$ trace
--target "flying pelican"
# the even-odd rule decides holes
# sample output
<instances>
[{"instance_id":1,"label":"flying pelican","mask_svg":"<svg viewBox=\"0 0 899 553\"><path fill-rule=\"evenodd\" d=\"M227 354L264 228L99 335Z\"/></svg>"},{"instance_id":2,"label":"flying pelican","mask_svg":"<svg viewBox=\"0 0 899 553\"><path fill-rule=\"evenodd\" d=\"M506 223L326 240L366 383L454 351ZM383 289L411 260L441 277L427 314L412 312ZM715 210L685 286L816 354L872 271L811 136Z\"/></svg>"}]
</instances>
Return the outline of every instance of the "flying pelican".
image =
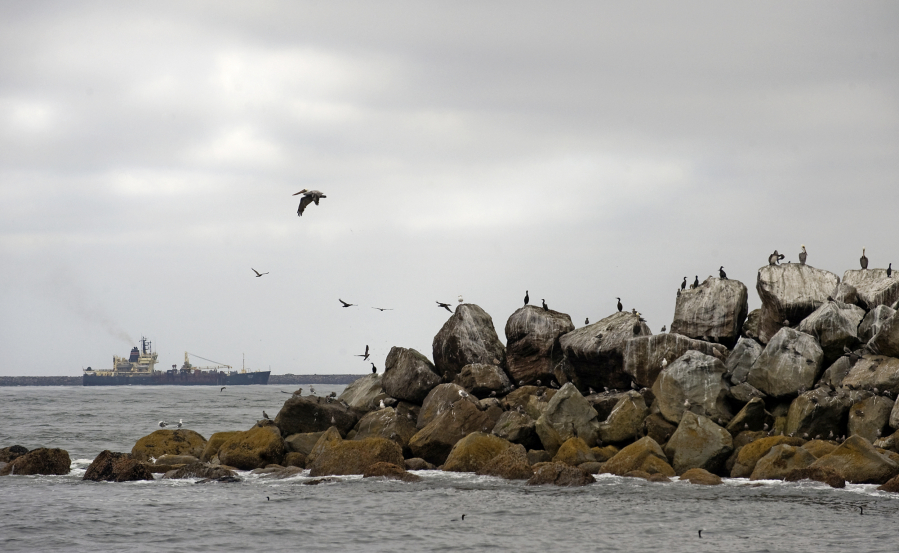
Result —
<instances>
[{"instance_id":1,"label":"flying pelican","mask_svg":"<svg viewBox=\"0 0 899 553\"><path fill-rule=\"evenodd\" d=\"M359 356L363 357L363 360L367 360L369 356L369 347L370 346L366 345L364 354L357 354L354 356Z\"/></svg>"},{"instance_id":2,"label":"flying pelican","mask_svg":"<svg viewBox=\"0 0 899 553\"><path fill-rule=\"evenodd\" d=\"M253 268L251 268L256 275L257 278L267 274L269 274L269 272L260 273Z\"/></svg>"},{"instance_id":3,"label":"flying pelican","mask_svg":"<svg viewBox=\"0 0 899 553\"><path fill-rule=\"evenodd\" d=\"M453 313L453 312L450 308L450 304L437 301L435 302L439 305L437 306L444 308L451 313Z\"/></svg>"},{"instance_id":4,"label":"flying pelican","mask_svg":"<svg viewBox=\"0 0 899 553\"><path fill-rule=\"evenodd\" d=\"M868 266L868 259L865 254L865 249L863 246L863 253L860 259L860 263L861 267L863 270L867 270Z\"/></svg>"},{"instance_id":5,"label":"flying pelican","mask_svg":"<svg viewBox=\"0 0 899 553\"><path fill-rule=\"evenodd\" d=\"M806 263L807 257L807 253L806 248L803 243L803 245L801 245L802 251L799 255L799 260L801 265L805 265Z\"/></svg>"},{"instance_id":6,"label":"flying pelican","mask_svg":"<svg viewBox=\"0 0 899 553\"><path fill-rule=\"evenodd\" d=\"M322 192L315 190L308 190L304 188L304 189L297 193L293 194L294 196L303 194L297 212L298 216L302 216L305 209L310 203L314 202L315 205L319 205L319 200L327 197Z\"/></svg>"},{"instance_id":7,"label":"flying pelican","mask_svg":"<svg viewBox=\"0 0 899 553\"><path fill-rule=\"evenodd\" d=\"M339 299L339 301L342 305L344 308L352 306L357 306L357 304L353 304L343 301L345 300Z\"/></svg>"}]
</instances>

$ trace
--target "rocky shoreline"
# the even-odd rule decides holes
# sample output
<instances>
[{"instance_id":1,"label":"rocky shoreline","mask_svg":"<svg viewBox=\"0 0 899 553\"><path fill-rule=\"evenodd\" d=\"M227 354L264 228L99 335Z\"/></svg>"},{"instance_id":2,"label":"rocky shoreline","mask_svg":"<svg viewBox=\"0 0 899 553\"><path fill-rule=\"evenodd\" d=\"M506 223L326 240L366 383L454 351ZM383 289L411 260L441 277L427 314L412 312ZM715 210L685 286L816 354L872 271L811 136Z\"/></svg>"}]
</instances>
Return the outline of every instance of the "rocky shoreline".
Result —
<instances>
[{"instance_id":1,"label":"rocky shoreline","mask_svg":"<svg viewBox=\"0 0 899 553\"><path fill-rule=\"evenodd\" d=\"M749 313L747 287L737 280L710 277L694 288L678 290L671 332L653 335L638 313L619 312L577 329L567 314L527 305L512 313L505 325L506 344L497 337L491 317L475 304L460 304L432 341L432 360L416 350L394 346L386 358L384 373L359 377L338 397L292 395L273 420L259 420L250 430L215 433L207 439L190 430L158 430L138 440L130 453L102 452L84 474L84 479L121 481L162 477L227 482L240 478L234 470L251 470L276 479L302 473L318 478L354 474L416 481L415 470L436 468L524 480L531 484L582 485L594 481L593 474L606 473L663 482L675 476L692 483L714 485L726 477L789 481L811 479L841 488L846 482L878 484L887 491L899 491L899 327L899 282L881 269L848 271L841 277L805 264L766 265L758 271L756 286L763 308ZM0 474L65 474L69 455L61 450L0 449Z\"/></svg>"}]
</instances>

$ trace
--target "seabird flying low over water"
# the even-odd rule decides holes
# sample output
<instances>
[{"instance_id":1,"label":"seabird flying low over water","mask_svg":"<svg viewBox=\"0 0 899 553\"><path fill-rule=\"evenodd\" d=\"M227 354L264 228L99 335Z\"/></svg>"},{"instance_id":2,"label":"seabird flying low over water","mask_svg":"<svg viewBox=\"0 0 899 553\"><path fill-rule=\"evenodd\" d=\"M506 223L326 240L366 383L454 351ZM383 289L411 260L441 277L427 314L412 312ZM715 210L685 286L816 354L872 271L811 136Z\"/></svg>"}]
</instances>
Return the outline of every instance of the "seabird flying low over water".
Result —
<instances>
[{"instance_id":1,"label":"seabird flying low over water","mask_svg":"<svg viewBox=\"0 0 899 553\"><path fill-rule=\"evenodd\" d=\"M722 265L719 269L719 274L720 278L726 280L727 278L725 271L724 272L723 267Z\"/></svg>"},{"instance_id":2,"label":"seabird flying low over water","mask_svg":"<svg viewBox=\"0 0 899 553\"><path fill-rule=\"evenodd\" d=\"M271 419L263 409L263 415L264 419L269 420Z\"/></svg>"},{"instance_id":3,"label":"seabird flying low over water","mask_svg":"<svg viewBox=\"0 0 899 553\"><path fill-rule=\"evenodd\" d=\"M315 190L310 190L304 189L299 192L294 194L294 196L304 194L300 201L297 213L300 217L308 205L313 202L317 205L319 205L319 200L327 197L322 192Z\"/></svg>"},{"instance_id":4,"label":"seabird flying low over water","mask_svg":"<svg viewBox=\"0 0 899 553\"><path fill-rule=\"evenodd\" d=\"M370 346L366 345L364 354L357 354L354 356L359 356L363 357L363 360L367 360L369 356L369 347Z\"/></svg>"},{"instance_id":5,"label":"seabird flying low over water","mask_svg":"<svg viewBox=\"0 0 899 553\"><path fill-rule=\"evenodd\" d=\"M377 373L377 368L373 362L371 363L372 367L372 373L375 374Z\"/></svg>"},{"instance_id":6,"label":"seabird flying low over water","mask_svg":"<svg viewBox=\"0 0 899 553\"><path fill-rule=\"evenodd\" d=\"M545 301L545 299L542 299L542 306L545 311L549 311L548 307Z\"/></svg>"},{"instance_id":7,"label":"seabird flying low over water","mask_svg":"<svg viewBox=\"0 0 899 553\"><path fill-rule=\"evenodd\" d=\"M352 306L357 306L357 304L353 304L343 301L345 300L339 299L339 301L342 305L344 308Z\"/></svg>"},{"instance_id":8,"label":"seabird flying low over water","mask_svg":"<svg viewBox=\"0 0 899 553\"><path fill-rule=\"evenodd\" d=\"M435 302L439 305L437 306L444 308L451 313L453 313L453 312L450 308L450 304L442 302L437 301Z\"/></svg>"},{"instance_id":9,"label":"seabird flying low over water","mask_svg":"<svg viewBox=\"0 0 899 553\"><path fill-rule=\"evenodd\" d=\"M805 265L806 263L807 257L807 253L806 248L803 243L803 245L801 245L802 251L799 255L799 261L801 265Z\"/></svg>"},{"instance_id":10,"label":"seabird flying low over water","mask_svg":"<svg viewBox=\"0 0 899 553\"><path fill-rule=\"evenodd\" d=\"M529 303L529 294L527 290L524 298L524 305L528 305Z\"/></svg>"},{"instance_id":11,"label":"seabird flying low over water","mask_svg":"<svg viewBox=\"0 0 899 553\"><path fill-rule=\"evenodd\" d=\"M224 386L220 388L220 392L221 392L225 389L227 388Z\"/></svg>"},{"instance_id":12,"label":"seabird flying low over water","mask_svg":"<svg viewBox=\"0 0 899 553\"><path fill-rule=\"evenodd\" d=\"M623 309L623 306L621 302L620 297L617 298L617 308L620 313Z\"/></svg>"},{"instance_id":13,"label":"seabird flying low over water","mask_svg":"<svg viewBox=\"0 0 899 553\"><path fill-rule=\"evenodd\" d=\"M251 268L256 275L257 278L267 274L269 274L269 272L260 273L253 268Z\"/></svg>"},{"instance_id":14,"label":"seabird flying low over water","mask_svg":"<svg viewBox=\"0 0 899 553\"><path fill-rule=\"evenodd\" d=\"M388 308L372 307L372 309L374 309L378 310L382 312L386 310L393 310L393 308Z\"/></svg>"},{"instance_id":15,"label":"seabird flying low over water","mask_svg":"<svg viewBox=\"0 0 899 553\"><path fill-rule=\"evenodd\" d=\"M860 263L861 267L863 270L867 270L868 266L868 259L865 254L865 249L863 246L863 253L860 259Z\"/></svg>"}]
</instances>

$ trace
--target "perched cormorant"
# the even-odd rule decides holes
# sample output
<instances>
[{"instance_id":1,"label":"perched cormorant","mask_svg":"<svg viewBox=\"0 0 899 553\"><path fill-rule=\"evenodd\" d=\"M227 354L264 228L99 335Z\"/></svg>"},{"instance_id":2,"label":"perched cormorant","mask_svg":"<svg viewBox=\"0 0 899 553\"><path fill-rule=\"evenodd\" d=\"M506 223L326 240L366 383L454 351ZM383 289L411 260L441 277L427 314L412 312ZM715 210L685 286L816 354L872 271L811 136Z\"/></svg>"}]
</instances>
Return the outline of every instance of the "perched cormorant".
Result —
<instances>
[{"instance_id":1,"label":"perched cormorant","mask_svg":"<svg viewBox=\"0 0 899 553\"><path fill-rule=\"evenodd\" d=\"M891 278L892 271L891 267L891 263L889 263L889 265L886 271L887 277L890 278Z\"/></svg>"},{"instance_id":2,"label":"perched cormorant","mask_svg":"<svg viewBox=\"0 0 899 553\"><path fill-rule=\"evenodd\" d=\"M317 205L319 205L319 200L326 197L322 192L315 190L310 190L304 189L299 192L294 194L294 196L303 194L297 212L298 216L302 216L303 213L308 204L313 202Z\"/></svg>"},{"instance_id":3,"label":"perched cormorant","mask_svg":"<svg viewBox=\"0 0 899 553\"><path fill-rule=\"evenodd\" d=\"M699 287L698 275L696 275L695 278L694 282L691 288L694 289Z\"/></svg>"},{"instance_id":4,"label":"perched cormorant","mask_svg":"<svg viewBox=\"0 0 899 553\"><path fill-rule=\"evenodd\" d=\"M524 298L524 305L528 305L529 303L529 294L527 290Z\"/></svg>"},{"instance_id":5,"label":"perched cormorant","mask_svg":"<svg viewBox=\"0 0 899 553\"><path fill-rule=\"evenodd\" d=\"M255 273L257 278L267 274L269 274L269 272L260 273L253 268L250 269Z\"/></svg>"},{"instance_id":6,"label":"perched cormorant","mask_svg":"<svg viewBox=\"0 0 899 553\"><path fill-rule=\"evenodd\" d=\"M665 325L663 325L662 329L661 327L661 332L664 333L667 331L667 326Z\"/></svg>"},{"instance_id":7,"label":"perched cormorant","mask_svg":"<svg viewBox=\"0 0 899 553\"><path fill-rule=\"evenodd\" d=\"M343 301L345 300L339 299L339 301L342 305L344 308L352 306L357 306L357 304L353 304Z\"/></svg>"},{"instance_id":8,"label":"perched cormorant","mask_svg":"<svg viewBox=\"0 0 899 553\"><path fill-rule=\"evenodd\" d=\"M588 325L589 325L589 318L585 318L585 323L583 324Z\"/></svg>"},{"instance_id":9,"label":"perched cormorant","mask_svg":"<svg viewBox=\"0 0 899 553\"><path fill-rule=\"evenodd\" d=\"M863 253L860 259L860 263L861 267L863 270L867 270L868 266L868 259L865 255L865 248L863 248Z\"/></svg>"},{"instance_id":10,"label":"perched cormorant","mask_svg":"<svg viewBox=\"0 0 899 553\"><path fill-rule=\"evenodd\" d=\"M806 248L803 243L803 245L801 245L802 251L799 255L798 257L801 265L805 265L806 263L807 257L807 253Z\"/></svg>"},{"instance_id":11,"label":"perched cormorant","mask_svg":"<svg viewBox=\"0 0 899 553\"><path fill-rule=\"evenodd\" d=\"M726 281L727 277L725 271L724 272L723 267L722 265L719 269L719 275L721 279L725 279Z\"/></svg>"},{"instance_id":12,"label":"perched cormorant","mask_svg":"<svg viewBox=\"0 0 899 553\"><path fill-rule=\"evenodd\" d=\"M377 368L373 362L371 363L372 367L372 372L373 374L377 374Z\"/></svg>"},{"instance_id":13,"label":"perched cormorant","mask_svg":"<svg viewBox=\"0 0 899 553\"><path fill-rule=\"evenodd\" d=\"M545 301L545 299L542 299L542 306L544 310L545 311L549 311L548 307Z\"/></svg>"},{"instance_id":14,"label":"perched cormorant","mask_svg":"<svg viewBox=\"0 0 899 553\"><path fill-rule=\"evenodd\" d=\"M357 354L353 356L359 356L363 357L363 360L367 360L369 356L369 347L370 346L366 345L364 354Z\"/></svg>"},{"instance_id":15,"label":"perched cormorant","mask_svg":"<svg viewBox=\"0 0 899 553\"><path fill-rule=\"evenodd\" d=\"M619 312L621 312L623 308L623 306L620 300L620 296L619 298L615 298L618 300L617 304L617 308Z\"/></svg>"},{"instance_id":16,"label":"perched cormorant","mask_svg":"<svg viewBox=\"0 0 899 553\"><path fill-rule=\"evenodd\" d=\"M264 419L269 420L271 419L263 409L263 415Z\"/></svg>"},{"instance_id":17,"label":"perched cormorant","mask_svg":"<svg viewBox=\"0 0 899 553\"><path fill-rule=\"evenodd\" d=\"M439 305L437 306L444 308L451 313L453 313L453 312L450 308L450 304L437 301L435 302Z\"/></svg>"},{"instance_id":18,"label":"perched cormorant","mask_svg":"<svg viewBox=\"0 0 899 553\"><path fill-rule=\"evenodd\" d=\"M685 290L687 283L687 277L685 276L682 283L680 287L681 290Z\"/></svg>"}]
</instances>

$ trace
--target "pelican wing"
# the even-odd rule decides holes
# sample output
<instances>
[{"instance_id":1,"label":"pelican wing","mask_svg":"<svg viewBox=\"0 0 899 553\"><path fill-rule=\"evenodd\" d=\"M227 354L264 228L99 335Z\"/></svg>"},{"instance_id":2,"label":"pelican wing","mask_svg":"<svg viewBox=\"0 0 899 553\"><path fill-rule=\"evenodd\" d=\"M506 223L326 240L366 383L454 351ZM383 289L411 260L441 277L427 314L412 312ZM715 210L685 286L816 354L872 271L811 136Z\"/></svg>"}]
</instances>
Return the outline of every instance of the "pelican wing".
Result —
<instances>
[{"instance_id":1,"label":"pelican wing","mask_svg":"<svg viewBox=\"0 0 899 553\"><path fill-rule=\"evenodd\" d=\"M305 209L309 204L313 202L313 197L309 195L305 195L301 198L297 212L299 216L303 216L302 215ZM315 200L315 203L318 204L318 200Z\"/></svg>"}]
</instances>

